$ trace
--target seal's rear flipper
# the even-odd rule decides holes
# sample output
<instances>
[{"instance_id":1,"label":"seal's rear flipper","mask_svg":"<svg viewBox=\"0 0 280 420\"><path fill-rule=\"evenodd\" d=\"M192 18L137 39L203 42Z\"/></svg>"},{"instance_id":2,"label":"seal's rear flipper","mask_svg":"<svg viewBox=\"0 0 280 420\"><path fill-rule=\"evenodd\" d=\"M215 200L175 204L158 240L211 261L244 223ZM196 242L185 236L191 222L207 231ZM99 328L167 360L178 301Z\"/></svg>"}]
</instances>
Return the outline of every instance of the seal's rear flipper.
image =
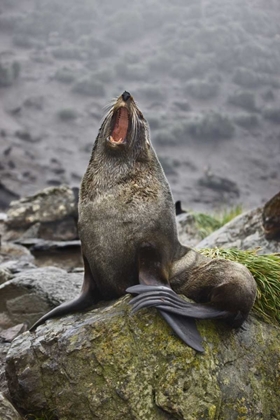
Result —
<instances>
[{"instance_id":1,"label":"seal's rear flipper","mask_svg":"<svg viewBox=\"0 0 280 420\"><path fill-rule=\"evenodd\" d=\"M191 318L187 318L179 315L171 314L162 310L160 310L161 315L177 335L189 346L199 352L204 352L202 345L202 339L197 329L196 325L195 320Z\"/></svg>"},{"instance_id":2,"label":"seal's rear flipper","mask_svg":"<svg viewBox=\"0 0 280 420\"><path fill-rule=\"evenodd\" d=\"M154 306L158 309L162 316L174 331L187 345L200 352L204 351L202 344L202 339L197 329L194 317L201 315L199 312L195 312L195 316L192 309L193 305L183 300L170 289L165 286L153 286L138 285L127 288L127 292L132 293L139 293L139 296L133 298L130 302L133 305L132 314L142 308Z\"/></svg>"},{"instance_id":3,"label":"seal's rear flipper","mask_svg":"<svg viewBox=\"0 0 280 420\"><path fill-rule=\"evenodd\" d=\"M168 258L161 252L161 248L151 243L143 243L138 251L139 284L127 288L126 292L139 295L129 302L133 305L132 314L142 308L154 306L158 309L164 318L181 339L187 344L198 351L203 351L201 343L201 338L197 329L194 318L198 318L202 319L209 318L224 318L228 316L228 313L208 306L190 303L186 301L179 296L170 288L168 280Z\"/></svg>"},{"instance_id":4,"label":"seal's rear flipper","mask_svg":"<svg viewBox=\"0 0 280 420\"><path fill-rule=\"evenodd\" d=\"M128 288L126 291L133 294L138 294L138 296L134 297L130 302L133 306L132 312L134 313L143 308L155 306L160 310L164 310L166 312L175 314L186 317L201 319L226 318L230 316L229 312L220 310L206 305L187 302L175 293L171 288L164 286L156 286L136 285Z\"/></svg>"},{"instance_id":5,"label":"seal's rear flipper","mask_svg":"<svg viewBox=\"0 0 280 420\"><path fill-rule=\"evenodd\" d=\"M186 301L176 294L173 290L166 286L146 285L140 284L128 288L126 292L139 295L135 297L129 302L133 305L132 314L143 308L153 306L157 308L163 317L175 332L185 343L199 352L203 352L202 341L201 337L196 327L195 318L201 319L218 318L227 318L230 313L199 304L191 303Z\"/></svg>"}]
</instances>

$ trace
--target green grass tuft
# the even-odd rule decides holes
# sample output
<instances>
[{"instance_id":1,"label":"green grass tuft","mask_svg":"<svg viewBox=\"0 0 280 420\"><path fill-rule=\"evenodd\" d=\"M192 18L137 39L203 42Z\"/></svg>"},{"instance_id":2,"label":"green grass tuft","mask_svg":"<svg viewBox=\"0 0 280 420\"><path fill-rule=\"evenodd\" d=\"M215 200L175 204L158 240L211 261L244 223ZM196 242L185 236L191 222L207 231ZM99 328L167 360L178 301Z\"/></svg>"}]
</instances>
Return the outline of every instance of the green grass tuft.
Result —
<instances>
[{"instance_id":1,"label":"green grass tuft","mask_svg":"<svg viewBox=\"0 0 280 420\"><path fill-rule=\"evenodd\" d=\"M201 213L193 213L192 216L194 217L196 226L199 236L203 239L208 236L213 232L217 230L222 226L219 220L215 217L207 214Z\"/></svg>"},{"instance_id":2,"label":"green grass tuft","mask_svg":"<svg viewBox=\"0 0 280 420\"><path fill-rule=\"evenodd\" d=\"M220 221L222 227L224 225L239 215L242 214L243 210L241 205L240 205L235 206L235 207L223 210L220 214L219 212L218 218Z\"/></svg>"},{"instance_id":3,"label":"green grass tuft","mask_svg":"<svg viewBox=\"0 0 280 420\"><path fill-rule=\"evenodd\" d=\"M280 324L280 254L257 255L258 250L220 249L216 248L213 249L207 249L199 250L201 253L211 258L222 258L240 263L247 267L254 277L258 287L256 300L253 309L254 313L261 319L266 322L278 325Z\"/></svg>"},{"instance_id":4,"label":"green grass tuft","mask_svg":"<svg viewBox=\"0 0 280 420\"><path fill-rule=\"evenodd\" d=\"M239 205L231 209L226 209L219 213L212 215L201 213L192 213L195 220L199 235L203 239L209 235L213 232L217 230L237 216L243 212L242 207Z\"/></svg>"}]
</instances>

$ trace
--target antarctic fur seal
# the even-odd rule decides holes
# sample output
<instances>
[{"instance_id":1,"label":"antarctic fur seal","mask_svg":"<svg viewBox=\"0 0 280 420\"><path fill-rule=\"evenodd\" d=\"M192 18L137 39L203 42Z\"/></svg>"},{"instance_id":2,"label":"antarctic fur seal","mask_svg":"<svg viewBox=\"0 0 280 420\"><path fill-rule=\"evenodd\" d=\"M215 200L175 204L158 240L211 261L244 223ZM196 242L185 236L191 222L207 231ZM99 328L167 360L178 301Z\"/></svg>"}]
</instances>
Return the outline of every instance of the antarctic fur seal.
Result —
<instances>
[{"instance_id":1,"label":"antarctic fur seal","mask_svg":"<svg viewBox=\"0 0 280 420\"><path fill-rule=\"evenodd\" d=\"M212 260L181 244L178 240L175 217L174 204L168 183L150 141L148 124L129 92L124 92L110 109L102 124L94 144L89 164L82 181L79 200L79 220L78 225L85 271L81 295L73 301L63 304L49 312L33 325L31 331L48 319L66 314L84 310L101 300L108 300L118 298L128 292L138 295L131 300L134 312L144 307L155 306L164 318L183 341L198 351L203 351L202 341L195 324L195 318L224 318L234 326L240 326L247 316L254 302L256 291L256 284L250 272L240 264L223 260ZM199 303L189 303L176 294L181 293Z\"/></svg>"}]
</instances>

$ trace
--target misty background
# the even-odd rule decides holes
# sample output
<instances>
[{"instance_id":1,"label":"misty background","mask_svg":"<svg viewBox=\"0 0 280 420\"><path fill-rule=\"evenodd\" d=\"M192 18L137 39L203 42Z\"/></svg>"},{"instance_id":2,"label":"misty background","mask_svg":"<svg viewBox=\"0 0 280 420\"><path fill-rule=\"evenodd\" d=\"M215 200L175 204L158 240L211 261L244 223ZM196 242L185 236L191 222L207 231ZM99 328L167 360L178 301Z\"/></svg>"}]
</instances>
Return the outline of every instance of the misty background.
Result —
<instances>
[{"instance_id":1,"label":"misty background","mask_svg":"<svg viewBox=\"0 0 280 420\"><path fill-rule=\"evenodd\" d=\"M65 184L78 187L86 168L94 141L107 105L125 90L131 93L150 124L151 139L166 173L175 199L180 199L186 209L210 211L240 204L247 209L261 205L280 191L280 4L278 0L141 0L110 0L0 0L0 208L4 209L12 198L32 194L47 186Z\"/></svg>"}]
</instances>

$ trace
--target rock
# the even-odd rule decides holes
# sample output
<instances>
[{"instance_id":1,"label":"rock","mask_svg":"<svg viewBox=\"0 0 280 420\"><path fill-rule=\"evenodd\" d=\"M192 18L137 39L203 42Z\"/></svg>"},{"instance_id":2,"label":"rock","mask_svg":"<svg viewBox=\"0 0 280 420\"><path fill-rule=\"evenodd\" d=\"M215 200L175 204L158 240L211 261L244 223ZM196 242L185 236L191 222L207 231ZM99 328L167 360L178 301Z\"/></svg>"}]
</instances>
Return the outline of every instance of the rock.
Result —
<instances>
[{"instance_id":1,"label":"rock","mask_svg":"<svg viewBox=\"0 0 280 420\"><path fill-rule=\"evenodd\" d=\"M15 194L14 192L10 190L1 182L0 183L0 209L2 210L6 210L9 206L12 201L15 200L19 199L19 195ZM1 220L5 220L7 216L1 213L2 217Z\"/></svg>"},{"instance_id":2,"label":"rock","mask_svg":"<svg viewBox=\"0 0 280 420\"><path fill-rule=\"evenodd\" d=\"M34 196L26 197L12 203L7 214L7 225L11 227L27 227L37 222L51 222L63 219L67 216L72 216L76 214L75 198L72 189L66 186L63 186L58 188L47 188L41 191Z\"/></svg>"},{"instance_id":3,"label":"rock","mask_svg":"<svg viewBox=\"0 0 280 420\"><path fill-rule=\"evenodd\" d=\"M251 210L238 216L228 223L213 233L196 245L196 249L217 247L224 248L236 248L245 250L250 249L255 249L259 248L259 254L280 253L280 242L274 241L275 240L268 241L265 237L262 225L262 208L256 208L258 209Z\"/></svg>"},{"instance_id":4,"label":"rock","mask_svg":"<svg viewBox=\"0 0 280 420\"><path fill-rule=\"evenodd\" d=\"M41 140L41 136L31 134L27 129L22 129L24 130L18 130L15 132L15 136L22 140L23 140L30 143L36 143L40 141Z\"/></svg>"},{"instance_id":5,"label":"rock","mask_svg":"<svg viewBox=\"0 0 280 420\"><path fill-rule=\"evenodd\" d=\"M7 218L7 217L6 213L1 213L0 211L0 222L2 222L6 220Z\"/></svg>"},{"instance_id":6,"label":"rock","mask_svg":"<svg viewBox=\"0 0 280 420\"><path fill-rule=\"evenodd\" d=\"M7 268L0 266L0 284L2 284L11 279L12 278L12 274L10 270Z\"/></svg>"},{"instance_id":7,"label":"rock","mask_svg":"<svg viewBox=\"0 0 280 420\"><path fill-rule=\"evenodd\" d=\"M26 270L17 274L11 279L0 285L0 292L1 296L0 305L0 327L4 328L8 328L24 322L30 326L43 315L54 307L66 301L72 300L79 294L81 287L83 276L81 273L68 273L64 270L53 267L37 268Z\"/></svg>"},{"instance_id":8,"label":"rock","mask_svg":"<svg viewBox=\"0 0 280 420\"><path fill-rule=\"evenodd\" d=\"M24 239L17 241L21 244L28 247L30 251L35 258L36 265L41 266L54 266L62 268L67 269L67 271L72 270L77 267L83 267L83 263L81 251L81 245L79 240L65 241L46 241L48 240L29 238L31 239Z\"/></svg>"},{"instance_id":9,"label":"rock","mask_svg":"<svg viewBox=\"0 0 280 420\"><path fill-rule=\"evenodd\" d=\"M24 263L33 262L34 258L27 248L26 247L10 242L2 242L0 245L0 261L1 263L13 260L17 260L17 263L22 262Z\"/></svg>"},{"instance_id":10,"label":"rock","mask_svg":"<svg viewBox=\"0 0 280 420\"><path fill-rule=\"evenodd\" d=\"M27 325L22 323L13 327L0 331L0 341L10 343L20 334L27 330Z\"/></svg>"},{"instance_id":11,"label":"rock","mask_svg":"<svg viewBox=\"0 0 280 420\"><path fill-rule=\"evenodd\" d=\"M20 72L20 62L16 61L7 60L4 62L1 56L0 69L0 88L3 87L8 87L12 85L19 76Z\"/></svg>"},{"instance_id":12,"label":"rock","mask_svg":"<svg viewBox=\"0 0 280 420\"><path fill-rule=\"evenodd\" d=\"M181 243L184 244L189 247L195 247L201 240L201 235L198 228L197 229L197 224L193 215L189 213L182 213L176 217L177 227L178 231L178 235Z\"/></svg>"},{"instance_id":13,"label":"rock","mask_svg":"<svg viewBox=\"0 0 280 420\"><path fill-rule=\"evenodd\" d=\"M46 188L33 196L24 198L18 201L12 202L7 214L6 225L8 231L7 236L10 239L16 239L23 235L30 238L35 235L40 238L52 240L69 240L77 238L77 200L76 193L70 188L65 186Z\"/></svg>"},{"instance_id":14,"label":"rock","mask_svg":"<svg viewBox=\"0 0 280 420\"><path fill-rule=\"evenodd\" d=\"M33 96L26 99L23 104L25 107L30 108L37 110L42 110L44 105L44 97L42 96Z\"/></svg>"},{"instance_id":15,"label":"rock","mask_svg":"<svg viewBox=\"0 0 280 420\"><path fill-rule=\"evenodd\" d=\"M27 261L9 260L1 264L0 268L3 269L9 270L12 274L15 274L20 272L24 270L29 270L37 267L33 264Z\"/></svg>"},{"instance_id":16,"label":"rock","mask_svg":"<svg viewBox=\"0 0 280 420\"><path fill-rule=\"evenodd\" d=\"M5 368L5 363L7 354L10 347L10 343L1 343L0 341L0 393L2 393L5 395L9 395L8 387L6 379ZM0 418L1 420L1 416Z\"/></svg>"},{"instance_id":17,"label":"rock","mask_svg":"<svg viewBox=\"0 0 280 420\"><path fill-rule=\"evenodd\" d=\"M252 316L244 328L237 331L230 330L221 323L208 321L198 322L198 327L204 340L205 354L199 354L187 346L176 337L154 308L146 309L132 316L127 302L131 299L127 296L106 306L84 314L77 314L50 321L38 328L35 333L24 333L13 341L7 357L6 372L11 397L18 409L31 413L53 413L56 420L93 419L119 420L176 419L244 419L249 420L259 418L264 420L277 419L280 409L280 392L279 383L280 365L279 328L259 322Z\"/></svg>"},{"instance_id":18,"label":"rock","mask_svg":"<svg viewBox=\"0 0 280 420\"><path fill-rule=\"evenodd\" d=\"M1 393L0 394L0 420L22 420L22 418L20 415L6 397Z\"/></svg>"},{"instance_id":19,"label":"rock","mask_svg":"<svg viewBox=\"0 0 280 420\"><path fill-rule=\"evenodd\" d=\"M198 182L199 185L205 187L212 189L222 194L228 194L226 195L232 194L238 196L239 196L240 193L238 187L236 183L226 178L215 175L211 173L205 173L204 176L199 179Z\"/></svg>"}]
</instances>

